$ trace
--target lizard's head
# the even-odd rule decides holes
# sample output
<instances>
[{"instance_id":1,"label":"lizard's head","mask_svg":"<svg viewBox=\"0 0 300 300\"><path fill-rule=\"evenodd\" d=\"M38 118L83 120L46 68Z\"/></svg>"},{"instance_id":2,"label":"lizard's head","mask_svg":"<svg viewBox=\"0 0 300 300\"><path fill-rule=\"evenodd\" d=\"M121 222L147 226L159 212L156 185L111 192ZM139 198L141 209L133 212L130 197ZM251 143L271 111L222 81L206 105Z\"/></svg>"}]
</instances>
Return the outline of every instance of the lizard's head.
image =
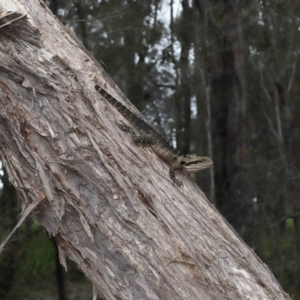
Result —
<instances>
[{"instance_id":1,"label":"lizard's head","mask_svg":"<svg viewBox=\"0 0 300 300\"><path fill-rule=\"evenodd\" d=\"M194 155L189 155L185 157L181 157L181 159L180 163L184 172L191 174L198 172L213 165L213 161L207 157L202 157Z\"/></svg>"}]
</instances>

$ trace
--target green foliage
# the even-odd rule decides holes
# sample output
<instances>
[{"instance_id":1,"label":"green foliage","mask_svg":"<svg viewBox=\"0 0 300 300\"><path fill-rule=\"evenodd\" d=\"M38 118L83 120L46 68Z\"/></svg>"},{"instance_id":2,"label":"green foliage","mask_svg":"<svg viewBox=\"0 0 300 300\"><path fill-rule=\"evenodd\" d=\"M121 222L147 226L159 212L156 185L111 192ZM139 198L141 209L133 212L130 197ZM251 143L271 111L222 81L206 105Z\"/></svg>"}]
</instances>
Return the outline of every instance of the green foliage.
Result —
<instances>
[{"instance_id":1,"label":"green foliage","mask_svg":"<svg viewBox=\"0 0 300 300\"><path fill-rule=\"evenodd\" d=\"M33 229L33 228L28 230L36 230L36 234L26 243L26 251L23 257L23 263L20 263L18 271L22 272L22 276L29 279L34 283L42 274L42 278L47 278L47 282L49 277L53 276L55 269L55 251L53 246L49 239L41 227ZM27 229L23 229L22 234L26 234ZM32 227L38 226L35 223Z\"/></svg>"},{"instance_id":2,"label":"green foliage","mask_svg":"<svg viewBox=\"0 0 300 300\"><path fill-rule=\"evenodd\" d=\"M57 291L55 258L55 250L53 245L44 230L35 219L28 219L18 232L18 242L19 247L14 249L15 252L9 254L17 257L16 262L16 267L13 284L8 293L2 295L3 299L43 299L46 297L57 297ZM86 279L73 262L67 259L68 273L64 272L66 289L66 295L73 299L83 299L92 297L92 289L91 285ZM3 259L5 259L5 254L0 257L0 265L3 265ZM5 237L7 233L1 232L1 236ZM12 243L16 243L15 239Z\"/></svg>"}]
</instances>

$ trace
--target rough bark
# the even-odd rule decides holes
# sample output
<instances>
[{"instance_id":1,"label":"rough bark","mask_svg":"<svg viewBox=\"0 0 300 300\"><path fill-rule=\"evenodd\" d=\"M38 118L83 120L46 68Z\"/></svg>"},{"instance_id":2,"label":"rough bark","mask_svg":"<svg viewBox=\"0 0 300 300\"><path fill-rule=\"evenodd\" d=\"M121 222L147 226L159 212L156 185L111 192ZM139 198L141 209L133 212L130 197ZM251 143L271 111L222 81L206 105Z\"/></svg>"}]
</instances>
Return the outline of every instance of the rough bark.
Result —
<instances>
[{"instance_id":1,"label":"rough bark","mask_svg":"<svg viewBox=\"0 0 300 300\"><path fill-rule=\"evenodd\" d=\"M115 120L123 119L118 112L101 98L94 88L96 82L102 86L130 108L134 109L97 63L76 40L51 14L42 1L34 0L0 0L0 40L0 155L12 181L21 196L25 208L36 202L41 203L35 215L48 232L57 241L62 264L64 251L71 257L94 285L100 296L109 299L289 299L269 270L232 230L189 177L179 174L185 185L182 189L173 186L168 176L168 168L151 149L137 146L114 124ZM2 18L10 11L18 12Z\"/></svg>"}]
</instances>

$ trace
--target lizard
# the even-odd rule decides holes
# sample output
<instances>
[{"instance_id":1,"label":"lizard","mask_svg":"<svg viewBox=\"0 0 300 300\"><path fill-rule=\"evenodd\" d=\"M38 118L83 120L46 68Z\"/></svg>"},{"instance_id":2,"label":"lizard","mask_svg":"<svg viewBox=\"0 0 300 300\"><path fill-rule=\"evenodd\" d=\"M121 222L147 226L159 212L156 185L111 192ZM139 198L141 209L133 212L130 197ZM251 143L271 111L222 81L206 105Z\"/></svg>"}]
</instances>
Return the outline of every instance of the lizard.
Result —
<instances>
[{"instance_id":1,"label":"lizard","mask_svg":"<svg viewBox=\"0 0 300 300\"><path fill-rule=\"evenodd\" d=\"M175 170L181 170L186 173L191 174L195 173L212 166L213 162L210 158L204 156L190 155L183 156L151 125L136 114L130 110L114 97L96 83L95 88L98 93L99 93L123 115L140 134L140 136L133 128L121 121L120 123L116 122L116 124L122 131L129 132L134 142L140 144L150 145L159 157L169 164L169 175L173 183L180 187L182 186L182 183L176 176Z\"/></svg>"}]
</instances>

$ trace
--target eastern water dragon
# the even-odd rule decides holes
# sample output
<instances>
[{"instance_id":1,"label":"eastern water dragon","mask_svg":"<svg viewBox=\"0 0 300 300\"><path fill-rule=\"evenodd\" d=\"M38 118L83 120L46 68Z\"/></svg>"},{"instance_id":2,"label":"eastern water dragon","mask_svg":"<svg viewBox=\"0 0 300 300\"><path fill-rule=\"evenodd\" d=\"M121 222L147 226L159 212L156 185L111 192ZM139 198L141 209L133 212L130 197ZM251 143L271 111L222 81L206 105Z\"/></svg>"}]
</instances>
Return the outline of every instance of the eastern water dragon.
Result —
<instances>
[{"instance_id":1,"label":"eastern water dragon","mask_svg":"<svg viewBox=\"0 0 300 300\"><path fill-rule=\"evenodd\" d=\"M135 143L150 145L154 150L164 161L170 165L169 171L169 175L172 181L178 186L182 186L182 182L176 178L175 170L181 170L190 174L198 172L213 165L212 160L207 157L203 157L194 155L188 155L184 156L177 152L160 133L149 124L137 115L131 111L115 98L98 85L95 85L95 89L110 103L129 121L140 134L140 135L131 127L122 122L120 123L115 122L119 128L124 131L129 132Z\"/></svg>"}]
</instances>

